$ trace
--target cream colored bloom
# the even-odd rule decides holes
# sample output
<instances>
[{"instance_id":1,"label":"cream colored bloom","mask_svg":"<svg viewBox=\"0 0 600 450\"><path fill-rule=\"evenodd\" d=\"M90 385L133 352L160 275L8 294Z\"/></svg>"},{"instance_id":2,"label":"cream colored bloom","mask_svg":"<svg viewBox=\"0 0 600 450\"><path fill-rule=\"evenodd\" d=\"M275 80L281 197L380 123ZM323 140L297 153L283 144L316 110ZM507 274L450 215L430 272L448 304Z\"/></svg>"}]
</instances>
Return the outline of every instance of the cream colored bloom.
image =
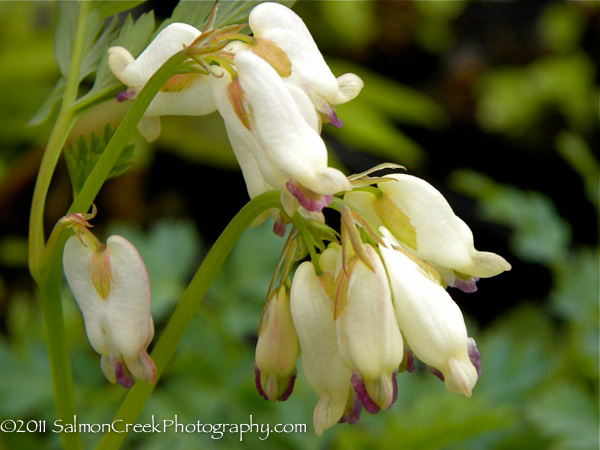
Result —
<instances>
[{"instance_id":1,"label":"cream colored bloom","mask_svg":"<svg viewBox=\"0 0 600 450\"><path fill-rule=\"evenodd\" d=\"M148 275L143 261L134 246L124 238L119 236L109 236L105 249L96 250L94 243L85 235L71 237L66 243L63 255L64 271L69 285L83 315L87 337L92 347L101 357L101 367L104 374L111 383L118 382L128 388L134 383L133 377L151 384L155 378L155 367L146 350L153 337L154 329L151 314L151 295Z\"/></svg>"},{"instance_id":2,"label":"cream colored bloom","mask_svg":"<svg viewBox=\"0 0 600 450\"><path fill-rule=\"evenodd\" d=\"M385 226L406 249L413 252L420 258L435 266L449 285L460 287L469 290L470 277L481 278L491 277L512 268L504 258L494 253L475 250L473 234L464 221L457 217L443 195L427 182L419 178L405 174L386 175L391 181L377 183L383 194L379 197L369 192L354 192L347 194L346 200L363 214L376 227Z\"/></svg>"},{"instance_id":3,"label":"cream colored bloom","mask_svg":"<svg viewBox=\"0 0 600 450\"><path fill-rule=\"evenodd\" d=\"M190 25L182 23L173 23L163 29L140 55L135 59L124 47L111 47L108 51L108 65L115 76L129 88L117 98L123 100L135 97L154 73L173 55L191 44L201 35L200 31ZM152 100L138 126L138 131L149 141L156 139L160 133L160 122L159 117L163 115L206 115L216 110L208 83L208 76L200 74L181 74L173 77Z\"/></svg>"},{"instance_id":4,"label":"cream colored bloom","mask_svg":"<svg viewBox=\"0 0 600 450\"><path fill-rule=\"evenodd\" d=\"M402 252L383 246L379 246L390 279L396 316L400 329L409 347L419 359L442 373L447 387L450 391L464 394L469 398L479 375L470 357L470 343L461 311L443 287L412 260Z\"/></svg>"},{"instance_id":5,"label":"cream colored bloom","mask_svg":"<svg viewBox=\"0 0 600 450\"><path fill-rule=\"evenodd\" d=\"M288 80L302 88L308 94L317 110L323 113L329 118L329 122L337 126L341 126L341 122L337 118L332 106L350 101L357 96L363 86L363 82L357 75L348 73L336 79L324 59L302 19L287 7L277 3L266 2L254 7L249 16L249 25L258 41L262 40L274 43L277 47L284 51L291 63L291 74Z\"/></svg>"},{"instance_id":6,"label":"cream colored bloom","mask_svg":"<svg viewBox=\"0 0 600 450\"><path fill-rule=\"evenodd\" d=\"M348 265L348 275L340 274L342 286L338 289L336 326L339 350L346 365L356 371L353 381L354 387L365 408L372 413L389 408L396 398L396 373L403 357L403 343L394 312L391 293L385 268L379 256L371 246L366 243L365 251L373 267L373 271L357 256L353 257Z\"/></svg>"},{"instance_id":7,"label":"cream colored bloom","mask_svg":"<svg viewBox=\"0 0 600 450\"><path fill-rule=\"evenodd\" d=\"M308 383L318 395L319 399L314 411L313 420L316 434L321 435L323 431L333 426L344 416L352 389L351 382L352 372L341 360L337 346L336 327L333 314L334 302L332 297L333 279L331 263L326 263L328 259L335 264L336 252L328 248L321 257L321 265L325 270L329 268L329 275L321 278L317 276L313 265L309 262L302 263L297 269L292 282L290 306L294 325L300 342L303 373Z\"/></svg>"},{"instance_id":8,"label":"cream colored bloom","mask_svg":"<svg viewBox=\"0 0 600 450\"><path fill-rule=\"evenodd\" d=\"M317 132L318 122L315 111L306 94L295 86L286 85L272 67L259 57L249 52L243 51L235 55L234 62L240 78L232 81L229 74L224 71L215 72L222 77L211 77L210 83L213 89L215 102L225 122L230 140L240 163L251 195L272 186L282 192L282 203L288 215L293 215L299 204L309 211L320 212L328 203L334 193L350 189L350 183L341 172L327 166L327 149Z\"/></svg>"}]
</instances>

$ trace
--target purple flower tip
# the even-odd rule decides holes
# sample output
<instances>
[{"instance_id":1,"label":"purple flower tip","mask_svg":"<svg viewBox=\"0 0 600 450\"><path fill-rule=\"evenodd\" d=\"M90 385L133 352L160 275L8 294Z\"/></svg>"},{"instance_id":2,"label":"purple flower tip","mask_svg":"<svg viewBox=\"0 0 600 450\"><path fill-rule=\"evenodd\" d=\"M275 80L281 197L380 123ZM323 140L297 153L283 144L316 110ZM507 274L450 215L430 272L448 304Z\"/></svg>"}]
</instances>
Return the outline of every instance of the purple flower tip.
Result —
<instances>
[{"instance_id":1,"label":"purple flower tip","mask_svg":"<svg viewBox=\"0 0 600 450\"><path fill-rule=\"evenodd\" d=\"M260 371L255 365L254 369L255 373L255 381L256 387L259 393L264 399L268 401L269 399L265 392L264 391L261 384L261 376Z\"/></svg>"},{"instance_id":2,"label":"purple flower tip","mask_svg":"<svg viewBox=\"0 0 600 450\"><path fill-rule=\"evenodd\" d=\"M472 338L468 338L468 354L471 362L475 368L479 377L480 375L481 377L482 369L481 355L478 349L475 340Z\"/></svg>"},{"instance_id":3,"label":"purple flower tip","mask_svg":"<svg viewBox=\"0 0 600 450\"><path fill-rule=\"evenodd\" d=\"M347 423L351 425L357 423L360 418L361 413L362 409L362 404L355 392L353 390L352 395L352 400L351 407L346 409L345 413L340 419L337 423Z\"/></svg>"},{"instance_id":4,"label":"purple flower tip","mask_svg":"<svg viewBox=\"0 0 600 450\"><path fill-rule=\"evenodd\" d=\"M119 102L123 102L129 99L129 95L127 90L126 90L117 94L116 99Z\"/></svg>"},{"instance_id":5,"label":"purple flower tip","mask_svg":"<svg viewBox=\"0 0 600 450\"><path fill-rule=\"evenodd\" d=\"M456 288L466 293L471 293L476 292L478 288L476 284L479 278L473 277L466 280L462 279L456 278L454 282L451 286Z\"/></svg>"},{"instance_id":6,"label":"purple flower tip","mask_svg":"<svg viewBox=\"0 0 600 450\"><path fill-rule=\"evenodd\" d=\"M380 407L376 403L372 401L367 392L364 380L359 377L357 372L352 373L352 385L357 395L365 409L371 414L375 414L380 411Z\"/></svg>"},{"instance_id":7,"label":"purple flower tip","mask_svg":"<svg viewBox=\"0 0 600 450\"><path fill-rule=\"evenodd\" d=\"M295 372L291 375L288 386L284 392L281 395L278 400L281 401L285 401L289 398L292 393L295 382L296 376L296 372Z\"/></svg>"},{"instance_id":8,"label":"purple flower tip","mask_svg":"<svg viewBox=\"0 0 600 450\"><path fill-rule=\"evenodd\" d=\"M445 378L442 372L435 368L431 367L429 369L431 373L437 377L442 381L445 381Z\"/></svg>"},{"instance_id":9,"label":"purple flower tip","mask_svg":"<svg viewBox=\"0 0 600 450\"><path fill-rule=\"evenodd\" d=\"M306 210L316 212L321 212L323 209L331 204L333 199L333 195L324 195L309 193L299 185L291 180L285 183L288 190L299 202Z\"/></svg>"},{"instance_id":10,"label":"purple flower tip","mask_svg":"<svg viewBox=\"0 0 600 450\"><path fill-rule=\"evenodd\" d=\"M328 124L332 125L337 128L342 128L344 124L337 116L334 110L332 108L331 110L327 115L327 116L329 120Z\"/></svg>"},{"instance_id":11,"label":"purple flower tip","mask_svg":"<svg viewBox=\"0 0 600 450\"><path fill-rule=\"evenodd\" d=\"M414 356L413 352L411 350L407 350L405 355L406 357L406 371L410 373L414 372L415 369Z\"/></svg>"},{"instance_id":12,"label":"purple flower tip","mask_svg":"<svg viewBox=\"0 0 600 450\"><path fill-rule=\"evenodd\" d=\"M284 236L286 231L287 223L282 221L280 217L278 217L275 221L273 227L273 232L278 236L282 237Z\"/></svg>"},{"instance_id":13,"label":"purple flower tip","mask_svg":"<svg viewBox=\"0 0 600 450\"><path fill-rule=\"evenodd\" d=\"M398 395L398 391L397 378L396 380L397 375L397 371L394 371L391 376L393 388L393 392L392 401L391 400L389 407L388 405L388 409L396 402Z\"/></svg>"},{"instance_id":14,"label":"purple flower tip","mask_svg":"<svg viewBox=\"0 0 600 450\"><path fill-rule=\"evenodd\" d=\"M115 365L115 374L117 382L124 387L128 389L132 387L135 382L134 378L129 375L123 365L121 361L117 361Z\"/></svg>"}]
</instances>

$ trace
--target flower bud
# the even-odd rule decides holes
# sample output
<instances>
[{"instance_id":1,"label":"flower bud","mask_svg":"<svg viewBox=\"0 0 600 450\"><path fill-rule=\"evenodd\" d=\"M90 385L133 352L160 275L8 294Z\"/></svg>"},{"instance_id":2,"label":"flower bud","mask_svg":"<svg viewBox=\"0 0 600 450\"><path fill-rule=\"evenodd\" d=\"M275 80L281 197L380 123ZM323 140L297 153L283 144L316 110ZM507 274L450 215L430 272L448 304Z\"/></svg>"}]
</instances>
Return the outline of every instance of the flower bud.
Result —
<instances>
[{"instance_id":1,"label":"flower bud","mask_svg":"<svg viewBox=\"0 0 600 450\"><path fill-rule=\"evenodd\" d=\"M107 379L113 383L117 381L125 387L131 387L135 378L151 384L155 378L155 367L147 352L147 348L153 337L154 329L151 314L151 295L148 275L143 261L134 246L124 238L119 236L112 236L108 238L105 248L98 248L86 234L69 238L65 245L63 256L63 265L66 278L84 318L86 333L93 349L101 355L101 368Z\"/></svg>"},{"instance_id":2,"label":"flower bud","mask_svg":"<svg viewBox=\"0 0 600 450\"><path fill-rule=\"evenodd\" d=\"M291 395L296 375L296 361L299 351L298 341L290 313L289 295L285 287L281 287L272 294L264 308L259 327L255 358L256 358L256 385L259 392L266 400L273 401L277 400L284 401Z\"/></svg>"}]
</instances>

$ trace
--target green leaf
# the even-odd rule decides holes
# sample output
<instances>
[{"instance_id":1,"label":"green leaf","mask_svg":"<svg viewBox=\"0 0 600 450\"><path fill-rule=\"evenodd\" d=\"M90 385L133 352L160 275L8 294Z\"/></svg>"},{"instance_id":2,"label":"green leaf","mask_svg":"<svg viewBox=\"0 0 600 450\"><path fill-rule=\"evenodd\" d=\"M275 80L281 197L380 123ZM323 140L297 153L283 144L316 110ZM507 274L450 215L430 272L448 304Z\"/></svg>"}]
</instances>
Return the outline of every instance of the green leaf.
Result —
<instances>
[{"instance_id":1,"label":"green leaf","mask_svg":"<svg viewBox=\"0 0 600 450\"><path fill-rule=\"evenodd\" d=\"M154 16L152 10L151 12L142 15L134 22L130 14L128 15L122 27L115 38L109 41L105 42L101 50L94 84L91 90L78 101L78 105L88 105L97 103L109 99L122 84L119 80L116 79L110 70L107 62L108 58L107 49L111 46L121 46L125 48L135 57L144 50L150 41L154 27Z\"/></svg>"},{"instance_id":2,"label":"green leaf","mask_svg":"<svg viewBox=\"0 0 600 450\"><path fill-rule=\"evenodd\" d=\"M103 0L93 0L92 11L101 19L103 19L112 16L121 12L129 10L143 3L146 0L113 0L109 1Z\"/></svg>"},{"instance_id":3,"label":"green leaf","mask_svg":"<svg viewBox=\"0 0 600 450\"><path fill-rule=\"evenodd\" d=\"M58 102L63 98L66 81L65 77L61 77L57 82L53 89L44 102L37 111L27 124L30 126L36 126L41 124L45 122L50 116L54 110Z\"/></svg>"},{"instance_id":4,"label":"green leaf","mask_svg":"<svg viewBox=\"0 0 600 450\"><path fill-rule=\"evenodd\" d=\"M113 133L109 125L105 125L103 135L100 136L93 132L89 138L82 136L74 142L71 146L66 148L64 154L69 174L71 179L74 197L76 197L99 159L111 138ZM134 145L130 143L123 151L111 171L108 178L112 178L120 175L124 173L133 165L134 159Z\"/></svg>"},{"instance_id":5,"label":"green leaf","mask_svg":"<svg viewBox=\"0 0 600 450\"><path fill-rule=\"evenodd\" d=\"M574 384L564 382L546 390L528 409L529 416L545 435L554 439L555 444L554 448L583 449L592 449L599 448L598 423L599 419L595 395Z\"/></svg>"},{"instance_id":6,"label":"green leaf","mask_svg":"<svg viewBox=\"0 0 600 450\"><path fill-rule=\"evenodd\" d=\"M55 43L54 47L56 60L62 75L66 77L68 73L71 56L71 52L77 27L79 6L77 2L60 1L55 4L56 10Z\"/></svg>"}]
</instances>

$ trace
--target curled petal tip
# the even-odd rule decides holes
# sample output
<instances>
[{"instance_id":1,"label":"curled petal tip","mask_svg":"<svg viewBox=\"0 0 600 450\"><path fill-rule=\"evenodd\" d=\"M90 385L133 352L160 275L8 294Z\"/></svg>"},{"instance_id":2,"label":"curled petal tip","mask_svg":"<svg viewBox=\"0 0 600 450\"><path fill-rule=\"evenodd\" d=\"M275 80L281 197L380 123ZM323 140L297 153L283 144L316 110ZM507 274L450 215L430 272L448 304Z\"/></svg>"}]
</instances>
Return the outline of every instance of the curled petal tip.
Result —
<instances>
[{"instance_id":1,"label":"curled petal tip","mask_svg":"<svg viewBox=\"0 0 600 450\"><path fill-rule=\"evenodd\" d=\"M359 377L358 373L354 372L352 376L352 385L356 393L362 404L367 411L372 414L376 414L380 411L380 407L369 397L364 380Z\"/></svg>"},{"instance_id":2,"label":"curled petal tip","mask_svg":"<svg viewBox=\"0 0 600 450\"><path fill-rule=\"evenodd\" d=\"M472 338L468 338L468 352L469 358L476 370L478 377L481 376L482 368L481 355L477 347L475 340Z\"/></svg>"},{"instance_id":3,"label":"curled petal tip","mask_svg":"<svg viewBox=\"0 0 600 450\"><path fill-rule=\"evenodd\" d=\"M117 361L115 364L115 372L116 380L119 384L128 389L134 385L135 381L134 379L125 367L121 361Z\"/></svg>"},{"instance_id":4,"label":"curled petal tip","mask_svg":"<svg viewBox=\"0 0 600 450\"><path fill-rule=\"evenodd\" d=\"M291 180L285 183L288 190L306 210L313 212L321 212L323 209L331 204L333 199L333 195L323 195L310 192Z\"/></svg>"}]
</instances>

